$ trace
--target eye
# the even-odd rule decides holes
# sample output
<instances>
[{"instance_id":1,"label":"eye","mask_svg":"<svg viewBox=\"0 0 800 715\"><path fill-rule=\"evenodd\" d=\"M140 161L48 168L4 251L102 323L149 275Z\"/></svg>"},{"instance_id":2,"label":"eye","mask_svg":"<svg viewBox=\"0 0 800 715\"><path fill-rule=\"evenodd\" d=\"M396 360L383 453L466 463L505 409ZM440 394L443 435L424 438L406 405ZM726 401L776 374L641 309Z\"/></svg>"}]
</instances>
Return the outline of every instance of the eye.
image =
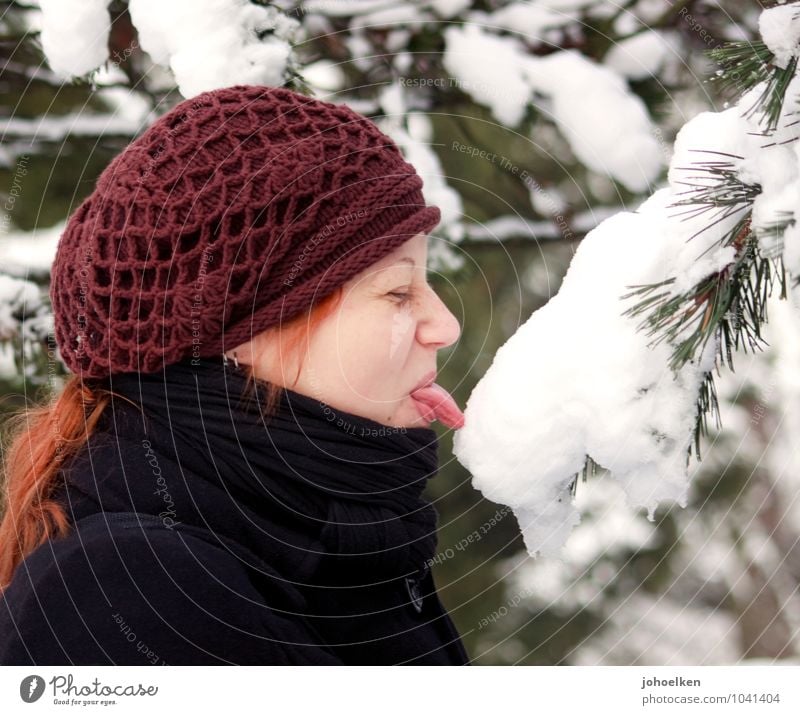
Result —
<instances>
[{"instance_id":1,"label":"eye","mask_svg":"<svg viewBox=\"0 0 800 715\"><path fill-rule=\"evenodd\" d=\"M399 304L405 304L411 297L411 293L407 291L394 291L387 294L396 299Z\"/></svg>"}]
</instances>

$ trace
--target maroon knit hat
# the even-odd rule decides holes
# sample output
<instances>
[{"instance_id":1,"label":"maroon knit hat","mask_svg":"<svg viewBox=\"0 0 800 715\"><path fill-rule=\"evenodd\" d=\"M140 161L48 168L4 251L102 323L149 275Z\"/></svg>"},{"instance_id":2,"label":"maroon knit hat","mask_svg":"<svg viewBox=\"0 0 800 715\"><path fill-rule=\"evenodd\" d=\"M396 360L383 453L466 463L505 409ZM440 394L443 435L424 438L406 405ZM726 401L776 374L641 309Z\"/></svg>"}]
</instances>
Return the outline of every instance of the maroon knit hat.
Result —
<instances>
[{"instance_id":1,"label":"maroon knit hat","mask_svg":"<svg viewBox=\"0 0 800 715\"><path fill-rule=\"evenodd\" d=\"M440 209L426 205L421 191L423 182L392 140L371 121L348 107L311 98L285 88L240 85L203 93L172 108L114 158L98 178L94 192L73 212L60 239L52 269L50 294L55 316L55 336L62 358L70 370L85 377L100 377L123 372L155 372L187 358L219 356L271 326L296 316L340 285L418 233L429 233L440 221Z\"/></svg>"}]
</instances>

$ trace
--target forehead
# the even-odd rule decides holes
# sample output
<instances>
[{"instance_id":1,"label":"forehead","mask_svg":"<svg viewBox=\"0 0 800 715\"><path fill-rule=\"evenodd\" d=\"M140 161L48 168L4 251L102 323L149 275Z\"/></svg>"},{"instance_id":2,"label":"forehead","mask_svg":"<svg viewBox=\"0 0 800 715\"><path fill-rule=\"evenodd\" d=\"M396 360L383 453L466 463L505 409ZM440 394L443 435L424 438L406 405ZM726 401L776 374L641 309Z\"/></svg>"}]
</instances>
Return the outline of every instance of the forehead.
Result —
<instances>
[{"instance_id":1,"label":"forehead","mask_svg":"<svg viewBox=\"0 0 800 715\"><path fill-rule=\"evenodd\" d=\"M393 276L398 274L404 276L411 274L412 270L418 265L414 258L407 256L396 257L390 260L382 260L374 264L366 271L368 278L375 280L380 280L384 278Z\"/></svg>"},{"instance_id":2,"label":"forehead","mask_svg":"<svg viewBox=\"0 0 800 715\"><path fill-rule=\"evenodd\" d=\"M373 265L373 270L378 271L397 266L406 267L412 267L424 265L427 259L427 247L428 237L424 234L419 234L414 237L391 252L384 256Z\"/></svg>"},{"instance_id":3,"label":"forehead","mask_svg":"<svg viewBox=\"0 0 800 715\"><path fill-rule=\"evenodd\" d=\"M427 253L427 235L418 235L372 264L350 279L351 284L362 283L383 282L394 277L410 277L414 270L426 269Z\"/></svg>"}]
</instances>

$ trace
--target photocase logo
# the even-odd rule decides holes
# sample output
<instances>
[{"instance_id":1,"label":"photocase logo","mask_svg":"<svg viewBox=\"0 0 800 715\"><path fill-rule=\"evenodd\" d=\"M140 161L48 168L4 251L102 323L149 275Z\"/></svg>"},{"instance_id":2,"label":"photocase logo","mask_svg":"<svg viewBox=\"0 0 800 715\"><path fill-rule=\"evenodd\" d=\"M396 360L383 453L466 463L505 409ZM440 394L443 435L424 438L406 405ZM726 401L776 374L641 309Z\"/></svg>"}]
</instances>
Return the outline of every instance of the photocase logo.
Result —
<instances>
[{"instance_id":1,"label":"photocase logo","mask_svg":"<svg viewBox=\"0 0 800 715\"><path fill-rule=\"evenodd\" d=\"M31 703L36 701L43 695L45 688L45 682L42 677L35 675L29 675L22 679L20 686L20 696L23 701L27 703Z\"/></svg>"}]
</instances>

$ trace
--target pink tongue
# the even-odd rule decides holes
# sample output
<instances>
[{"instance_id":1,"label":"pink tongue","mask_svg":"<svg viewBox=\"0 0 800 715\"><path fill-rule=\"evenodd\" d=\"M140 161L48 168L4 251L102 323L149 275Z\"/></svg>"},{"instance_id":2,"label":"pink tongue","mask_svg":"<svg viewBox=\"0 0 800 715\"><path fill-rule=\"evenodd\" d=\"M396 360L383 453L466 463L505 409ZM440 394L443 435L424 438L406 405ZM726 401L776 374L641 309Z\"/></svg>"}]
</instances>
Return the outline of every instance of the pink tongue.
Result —
<instances>
[{"instance_id":1,"label":"pink tongue","mask_svg":"<svg viewBox=\"0 0 800 715\"><path fill-rule=\"evenodd\" d=\"M440 385L434 383L428 386L418 389L411 393L411 397L420 403L424 417L429 420L437 419L449 428L457 429L464 426L464 415L451 395Z\"/></svg>"}]
</instances>

